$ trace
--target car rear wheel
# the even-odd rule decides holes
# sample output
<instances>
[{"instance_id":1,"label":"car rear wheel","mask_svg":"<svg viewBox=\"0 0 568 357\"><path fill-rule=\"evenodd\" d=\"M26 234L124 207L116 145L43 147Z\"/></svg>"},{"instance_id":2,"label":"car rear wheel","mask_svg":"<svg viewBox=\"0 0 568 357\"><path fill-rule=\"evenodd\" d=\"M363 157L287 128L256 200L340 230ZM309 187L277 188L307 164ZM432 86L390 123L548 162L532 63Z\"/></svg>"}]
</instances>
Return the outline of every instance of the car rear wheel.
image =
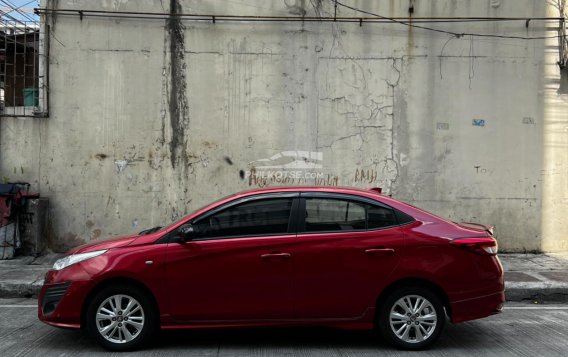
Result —
<instances>
[{"instance_id":1,"label":"car rear wheel","mask_svg":"<svg viewBox=\"0 0 568 357\"><path fill-rule=\"evenodd\" d=\"M156 328L157 316L153 305L147 295L139 289L131 286L110 286L100 291L92 300L87 311L87 327L90 334L105 348L115 351L123 351L136 349L147 342Z\"/></svg>"},{"instance_id":2,"label":"car rear wheel","mask_svg":"<svg viewBox=\"0 0 568 357\"><path fill-rule=\"evenodd\" d=\"M379 322L379 328L382 336L393 345L399 348L407 350L418 350L427 348L438 339L445 323L445 313L441 302L437 295L433 293L429 290L421 287L410 287L397 290L387 297L380 311Z\"/></svg>"}]
</instances>

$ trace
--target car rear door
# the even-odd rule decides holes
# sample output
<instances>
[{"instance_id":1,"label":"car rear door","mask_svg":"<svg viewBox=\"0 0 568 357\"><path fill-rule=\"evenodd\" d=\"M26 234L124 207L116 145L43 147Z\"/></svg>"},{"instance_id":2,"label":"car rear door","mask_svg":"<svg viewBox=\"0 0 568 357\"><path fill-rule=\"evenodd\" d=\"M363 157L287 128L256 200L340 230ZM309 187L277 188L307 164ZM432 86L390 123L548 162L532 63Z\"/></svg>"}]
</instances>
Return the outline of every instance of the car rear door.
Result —
<instances>
[{"instance_id":1,"label":"car rear door","mask_svg":"<svg viewBox=\"0 0 568 357\"><path fill-rule=\"evenodd\" d=\"M292 297L292 258L296 237L292 227L296 224L290 220L293 205L298 204L297 193L284 193L249 197L204 214L193 221L193 226L197 236L194 240L184 243L172 242L167 245L166 287L170 295L169 311L173 319L187 322L210 321L238 321L268 319L286 319L291 317L293 312Z\"/></svg>"},{"instance_id":2,"label":"car rear door","mask_svg":"<svg viewBox=\"0 0 568 357\"><path fill-rule=\"evenodd\" d=\"M298 246L294 255L295 273L295 301L297 318L355 318L363 316L369 307L374 307L376 299L383 286L385 281L395 268L404 250L403 234L398 226L394 212L390 207L360 199L356 196L324 193L301 193L299 212Z\"/></svg>"}]
</instances>

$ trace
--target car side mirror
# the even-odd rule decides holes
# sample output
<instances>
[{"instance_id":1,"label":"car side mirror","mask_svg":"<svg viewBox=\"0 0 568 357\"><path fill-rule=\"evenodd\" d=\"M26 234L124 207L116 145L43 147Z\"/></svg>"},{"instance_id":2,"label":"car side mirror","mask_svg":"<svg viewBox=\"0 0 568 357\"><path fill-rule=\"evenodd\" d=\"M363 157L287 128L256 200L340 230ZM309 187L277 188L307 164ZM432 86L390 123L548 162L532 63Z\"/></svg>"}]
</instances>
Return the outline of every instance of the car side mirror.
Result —
<instances>
[{"instance_id":1,"label":"car side mirror","mask_svg":"<svg viewBox=\"0 0 568 357\"><path fill-rule=\"evenodd\" d=\"M180 241L183 242L191 241L195 236L195 231L194 227L190 224L189 223L181 226L177 229L178 235Z\"/></svg>"}]
</instances>

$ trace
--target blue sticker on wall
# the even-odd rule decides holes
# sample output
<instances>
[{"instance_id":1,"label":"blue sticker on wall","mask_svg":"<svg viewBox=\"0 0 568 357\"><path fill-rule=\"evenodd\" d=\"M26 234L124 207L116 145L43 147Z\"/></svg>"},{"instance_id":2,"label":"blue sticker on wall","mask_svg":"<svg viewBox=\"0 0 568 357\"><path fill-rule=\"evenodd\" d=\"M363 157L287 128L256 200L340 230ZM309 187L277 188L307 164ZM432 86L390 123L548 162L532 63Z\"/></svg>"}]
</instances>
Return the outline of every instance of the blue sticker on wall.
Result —
<instances>
[{"instance_id":1,"label":"blue sticker on wall","mask_svg":"<svg viewBox=\"0 0 568 357\"><path fill-rule=\"evenodd\" d=\"M475 126L484 127L485 125L485 120L483 119L473 119L472 121L472 125Z\"/></svg>"}]
</instances>

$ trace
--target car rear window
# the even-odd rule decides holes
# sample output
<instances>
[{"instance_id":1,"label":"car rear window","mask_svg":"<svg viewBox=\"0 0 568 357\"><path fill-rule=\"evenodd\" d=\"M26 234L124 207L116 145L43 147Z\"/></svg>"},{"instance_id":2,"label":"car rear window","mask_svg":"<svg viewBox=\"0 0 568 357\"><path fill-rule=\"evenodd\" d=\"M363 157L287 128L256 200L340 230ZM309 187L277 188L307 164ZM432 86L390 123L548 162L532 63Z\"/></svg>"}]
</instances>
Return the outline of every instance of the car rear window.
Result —
<instances>
[{"instance_id":1,"label":"car rear window","mask_svg":"<svg viewBox=\"0 0 568 357\"><path fill-rule=\"evenodd\" d=\"M397 220L395 214L393 210L388 208L376 206L368 206L368 229L372 229L388 227L397 225Z\"/></svg>"},{"instance_id":2,"label":"car rear window","mask_svg":"<svg viewBox=\"0 0 568 357\"><path fill-rule=\"evenodd\" d=\"M379 206L354 201L346 199L330 198L306 198L305 209L305 227L302 232L322 232L345 231L353 231L386 228L401 224L397 212L389 207ZM401 212L400 213L401 220L406 223L413 218Z\"/></svg>"},{"instance_id":3,"label":"car rear window","mask_svg":"<svg viewBox=\"0 0 568 357\"><path fill-rule=\"evenodd\" d=\"M321 199L315 198L306 200L305 227L305 231L309 232L322 231L341 231L366 230L365 213L365 209L364 205L357 203L348 201L333 199Z\"/></svg>"}]
</instances>

